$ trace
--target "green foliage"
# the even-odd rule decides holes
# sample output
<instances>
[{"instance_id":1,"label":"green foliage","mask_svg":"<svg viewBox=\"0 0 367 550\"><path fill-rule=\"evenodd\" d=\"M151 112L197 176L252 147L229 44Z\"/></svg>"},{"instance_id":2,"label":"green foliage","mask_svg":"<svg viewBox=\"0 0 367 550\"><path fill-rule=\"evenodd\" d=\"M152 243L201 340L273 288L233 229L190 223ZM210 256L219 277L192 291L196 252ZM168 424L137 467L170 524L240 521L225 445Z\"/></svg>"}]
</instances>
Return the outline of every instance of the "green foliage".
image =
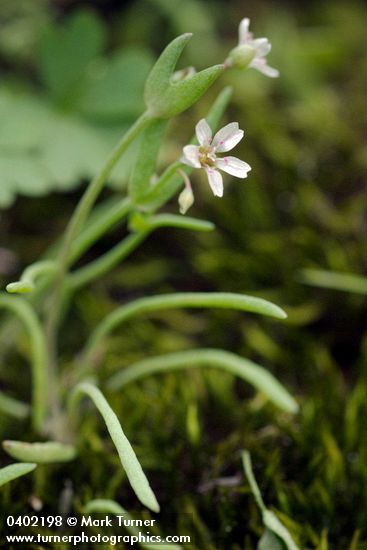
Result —
<instances>
[{"instance_id":1,"label":"green foliage","mask_svg":"<svg viewBox=\"0 0 367 550\"><path fill-rule=\"evenodd\" d=\"M264 368L248 360L219 349L200 349L192 351L179 352L143 360L117 372L111 379L107 381L107 386L110 391L118 391L127 384L158 372L167 372L194 368L202 365L216 368L235 375L250 383L259 391L265 394L268 399L285 411L293 414L298 412L298 404L282 385Z\"/></svg>"},{"instance_id":2,"label":"green foliage","mask_svg":"<svg viewBox=\"0 0 367 550\"><path fill-rule=\"evenodd\" d=\"M159 505L146 477L138 460L134 451L124 433L117 417L98 388L89 383L80 383L74 390L72 397L73 403L81 394L85 394L90 397L102 416L105 422L112 440L118 452L121 463L125 470L130 483L140 501L151 510L159 512Z\"/></svg>"},{"instance_id":3,"label":"green foliage","mask_svg":"<svg viewBox=\"0 0 367 550\"><path fill-rule=\"evenodd\" d=\"M253 473L250 455L246 450L242 454L243 466L252 492L256 502L262 514L263 523L266 528L265 534L264 535L259 543L258 548L263 550L271 549L272 537L269 531L284 543L284 546L289 550L299 550L292 538L289 532L279 520L275 514L271 510L267 509L262 498L261 493Z\"/></svg>"},{"instance_id":4,"label":"green foliage","mask_svg":"<svg viewBox=\"0 0 367 550\"><path fill-rule=\"evenodd\" d=\"M32 471L36 468L36 464L28 463L23 463L21 464L12 464L0 469L0 486L5 484Z\"/></svg>"},{"instance_id":5,"label":"green foliage","mask_svg":"<svg viewBox=\"0 0 367 550\"><path fill-rule=\"evenodd\" d=\"M43 464L63 462L68 462L72 460L76 457L76 449L72 446L54 442L28 443L19 441L5 440L2 444L4 450L12 457L20 461L29 462L33 462L37 464Z\"/></svg>"},{"instance_id":6,"label":"green foliage","mask_svg":"<svg viewBox=\"0 0 367 550\"><path fill-rule=\"evenodd\" d=\"M67 106L70 100L75 102L75 95L78 96L78 89L86 74L89 65L103 51L106 41L106 28L93 12L85 11L79 11L63 25L58 27L51 27L41 36L39 58L39 71L40 77L55 102Z\"/></svg>"},{"instance_id":7,"label":"green foliage","mask_svg":"<svg viewBox=\"0 0 367 550\"><path fill-rule=\"evenodd\" d=\"M55 190L69 190L80 184L82 178L91 178L100 168L115 142L133 118L139 114L143 107L143 86L152 63L152 57L147 50L126 47L116 52L110 57L102 57L107 31L105 25L92 11L75 11L63 24L54 23L47 28L42 35L37 52L35 70L45 88L38 91L21 81L16 85L3 79L0 95L0 116L2 120L0 131L0 171L2 178L0 193L0 207L9 207L17 194L40 196ZM134 153L133 149L119 165L111 178L111 185L119 187L127 180Z\"/></svg>"},{"instance_id":8,"label":"green foliage","mask_svg":"<svg viewBox=\"0 0 367 550\"><path fill-rule=\"evenodd\" d=\"M0 393L0 411L5 414L13 417L19 419L23 419L29 416L30 411L30 407L29 405L18 400L8 396L1 392Z\"/></svg>"},{"instance_id":9,"label":"green foliage","mask_svg":"<svg viewBox=\"0 0 367 550\"><path fill-rule=\"evenodd\" d=\"M187 109L201 97L204 93L220 75L224 70L224 65L219 65L211 67L177 82L173 82L172 79L177 62L185 46L192 36L190 33L186 33L173 40L165 49L155 64L148 77L145 86L145 101L148 109L155 117L170 118L178 114Z\"/></svg>"}]
</instances>

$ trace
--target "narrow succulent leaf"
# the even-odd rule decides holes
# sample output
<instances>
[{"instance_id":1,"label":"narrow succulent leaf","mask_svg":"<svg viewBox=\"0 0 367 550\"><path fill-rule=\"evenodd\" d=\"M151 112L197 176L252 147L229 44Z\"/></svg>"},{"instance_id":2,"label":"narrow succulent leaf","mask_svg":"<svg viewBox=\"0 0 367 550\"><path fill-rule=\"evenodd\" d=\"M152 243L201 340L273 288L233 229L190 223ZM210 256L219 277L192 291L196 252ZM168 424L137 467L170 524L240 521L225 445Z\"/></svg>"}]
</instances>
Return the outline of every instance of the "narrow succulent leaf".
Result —
<instances>
[{"instance_id":1,"label":"narrow succulent leaf","mask_svg":"<svg viewBox=\"0 0 367 550\"><path fill-rule=\"evenodd\" d=\"M91 501L85 506L84 511L86 514L101 513L106 513L123 516L124 520L130 521L134 521L133 516L126 511L120 504L115 501L107 499L96 499ZM166 544L148 544L141 542L140 544L142 548L153 550L181 550L183 546L174 544L164 545ZM133 525L126 526L126 530L131 534L135 536L139 536L139 529Z\"/></svg>"},{"instance_id":2,"label":"narrow succulent leaf","mask_svg":"<svg viewBox=\"0 0 367 550\"><path fill-rule=\"evenodd\" d=\"M160 111L156 111L156 115L166 118L170 118L186 110L194 104L210 87L214 82L224 71L224 65L215 65L199 72L190 77L176 83L170 85L161 101L162 106Z\"/></svg>"},{"instance_id":3,"label":"narrow succulent leaf","mask_svg":"<svg viewBox=\"0 0 367 550\"><path fill-rule=\"evenodd\" d=\"M267 529L266 529L258 543L257 548L257 550L284 550L284 545L278 537L271 531Z\"/></svg>"},{"instance_id":4,"label":"narrow succulent leaf","mask_svg":"<svg viewBox=\"0 0 367 550\"><path fill-rule=\"evenodd\" d=\"M28 293L32 292L34 290L34 286L32 282L30 281L15 281L17 282L10 283L6 286L6 290L7 292L12 294L19 293L19 294Z\"/></svg>"},{"instance_id":5,"label":"narrow succulent leaf","mask_svg":"<svg viewBox=\"0 0 367 550\"><path fill-rule=\"evenodd\" d=\"M240 357L232 353L216 349L200 349L169 354L148 359L141 361L119 371L107 381L107 386L110 391L118 391L127 384L155 373L168 372L205 366L219 369L237 376L251 384L277 406L287 412L294 413L298 412L298 404L285 388L264 368L249 360Z\"/></svg>"},{"instance_id":6,"label":"narrow succulent leaf","mask_svg":"<svg viewBox=\"0 0 367 550\"><path fill-rule=\"evenodd\" d=\"M36 285L36 280L40 277L51 273L55 273L57 269L57 265L55 261L44 260L32 264L26 268L21 277L20 280L12 283L9 283L6 287L7 292L12 293L27 293L31 292L35 289Z\"/></svg>"},{"instance_id":7,"label":"narrow succulent leaf","mask_svg":"<svg viewBox=\"0 0 367 550\"><path fill-rule=\"evenodd\" d=\"M124 515L126 519L132 517L119 503L113 500L109 499L93 499L87 503L84 507L84 511L86 514L97 513L105 513L103 512L110 513L116 515Z\"/></svg>"},{"instance_id":8,"label":"narrow succulent leaf","mask_svg":"<svg viewBox=\"0 0 367 550\"><path fill-rule=\"evenodd\" d=\"M253 473L251 458L248 451L244 451L242 454L242 459L245 473L255 500L262 514L264 526L278 537L284 544L287 550L300 550L294 542L289 532L273 512L267 509L262 498L260 490ZM259 550L261 549L265 550L271 546L265 546L265 542L263 540L261 548L259 545ZM266 538L271 540L270 535Z\"/></svg>"},{"instance_id":9,"label":"narrow succulent leaf","mask_svg":"<svg viewBox=\"0 0 367 550\"><path fill-rule=\"evenodd\" d=\"M81 394L85 394L91 398L104 420L110 435L119 455L121 463L126 472L129 481L139 500L152 511L159 512L159 505L139 462L133 449L123 431L119 421L116 415L99 389L90 383L82 383L77 385L73 393L73 399L78 398Z\"/></svg>"},{"instance_id":10,"label":"narrow succulent leaf","mask_svg":"<svg viewBox=\"0 0 367 550\"><path fill-rule=\"evenodd\" d=\"M280 521L276 515L270 510L265 510L263 513L263 522L265 526L279 537L283 542L287 550L299 550L298 546L294 542L289 532L286 528Z\"/></svg>"},{"instance_id":11,"label":"narrow succulent leaf","mask_svg":"<svg viewBox=\"0 0 367 550\"><path fill-rule=\"evenodd\" d=\"M0 486L5 484L32 471L36 468L37 464L27 463L22 463L18 464L12 464L1 469L0 470Z\"/></svg>"},{"instance_id":12,"label":"narrow succulent leaf","mask_svg":"<svg viewBox=\"0 0 367 550\"><path fill-rule=\"evenodd\" d=\"M172 78L174 70L180 54L192 35L188 33L180 36L173 40L165 49L154 66L147 80L145 90L145 99L148 111L155 117L164 118L170 118L182 112L187 109L200 98L225 69L224 65L219 65L213 66L182 80L175 82Z\"/></svg>"},{"instance_id":13,"label":"narrow succulent leaf","mask_svg":"<svg viewBox=\"0 0 367 550\"><path fill-rule=\"evenodd\" d=\"M168 215L159 215L155 216L151 225L146 225L144 231L142 227L143 221L138 215L131 218L133 233L128 236L99 258L69 275L69 287L74 291L108 272L117 265L137 248L149 235L153 230L157 230L161 227L168 227L171 221ZM196 221L195 230L209 230L213 227L205 222ZM177 220L173 220L173 226L185 229L190 228L183 222L179 226ZM136 223L136 233L133 228Z\"/></svg>"},{"instance_id":14,"label":"narrow succulent leaf","mask_svg":"<svg viewBox=\"0 0 367 550\"><path fill-rule=\"evenodd\" d=\"M6 395L2 392L0 392L0 411L8 415L21 420L29 416L30 412L30 406L26 403L24 403Z\"/></svg>"},{"instance_id":15,"label":"narrow succulent leaf","mask_svg":"<svg viewBox=\"0 0 367 550\"><path fill-rule=\"evenodd\" d=\"M9 455L18 460L26 462L31 462L39 464L66 462L73 460L76 456L76 450L73 446L59 443L57 442L38 442L32 443L9 440L5 440L2 444L3 448Z\"/></svg>"},{"instance_id":16,"label":"narrow succulent leaf","mask_svg":"<svg viewBox=\"0 0 367 550\"><path fill-rule=\"evenodd\" d=\"M155 106L156 104L164 94L169 85L178 60L184 48L192 36L192 33L185 33L170 42L163 51L153 67L146 81L145 90L145 100L148 108L155 112Z\"/></svg>"},{"instance_id":17,"label":"narrow succulent leaf","mask_svg":"<svg viewBox=\"0 0 367 550\"><path fill-rule=\"evenodd\" d=\"M253 472L251 458L249 451L242 451L242 459L244 471L246 475L247 479L256 502L259 508L263 512L265 512L266 508L264 501L263 501L261 493Z\"/></svg>"},{"instance_id":18,"label":"narrow succulent leaf","mask_svg":"<svg viewBox=\"0 0 367 550\"><path fill-rule=\"evenodd\" d=\"M140 213L134 213L129 222L129 228L133 231L150 231L156 229L156 228L169 227L199 231L212 231L216 226L211 222L187 216L182 216L171 214L160 214L153 216L147 216Z\"/></svg>"},{"instance_id":19,"label":"narrow succulent leaf","mask_svg":"<svg viewBox=\"0 0 367 550\"><path fill-rule=\"evenodd\" d=\"M47 350L45 338L40 322L36 314L28 302L19 297L0 294L0 308L4 308L13 312L22 322L26 328L30 339L31 347L30 359L32 368L32 418L34 427L39 430L42 426L46 412L47 388L47 373L46 369L47 357Z\"/></svg>"},{"instance_id":20,"label":"narrow succulent leaf","mask_svg":"<svg viewBox=\"0 0 367 550\"><path fill-rule=\"evenodd\" d=\"M282 319L286 318L286 313L280 308L272 303L260 298L232 293L176 293L174 294L162 295L138 299L126 305L119 307L110 314L105 317L90 336L83 356L82 363L89 363L101 341L104 338L113 330L122 323L136 315L153 311L177 308L218 308L239 310L245 312L249 312L256 313Z\"/></svg>"},{"instance_id":21,"label":"narrow succulent leaf","mask_svg":"<svg viewBox=\"0 0 367 550\"><path fill-rule=\"evenodd\" d=\"M306 284L313 286L361 294L367 294L367 277L351 273L336 272L316 269L303 269L301 272L301 281Z\"/></svg>"},{"instance_id":22,"label":"narrow succulent leaf","mask_svg":"<svg viewBox=\"0 0 367 550\"><path fill-rule=\"evenodd\" d=\"M160 119L153 119L143 133L141 139L139 149L129 183L129 196L134 202L138 202L149 190L152 186L151 179L155 171L157 159L165 129L166 129L167 121Z\"/></svg>"}]
</instances>

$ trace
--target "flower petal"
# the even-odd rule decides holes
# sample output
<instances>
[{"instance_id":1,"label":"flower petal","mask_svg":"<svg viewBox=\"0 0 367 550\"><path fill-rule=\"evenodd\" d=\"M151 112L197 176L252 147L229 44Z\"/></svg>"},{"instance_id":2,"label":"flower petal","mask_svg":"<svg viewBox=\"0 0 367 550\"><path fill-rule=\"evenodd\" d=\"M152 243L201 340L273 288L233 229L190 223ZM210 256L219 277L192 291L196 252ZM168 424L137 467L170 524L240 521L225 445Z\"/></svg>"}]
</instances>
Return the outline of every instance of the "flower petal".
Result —
<instances>
[{"instance_id":1,"label":"flower petal","mask_svg":"<svg viewBox=\"0 0 367 550\"><path fill-rule=\"evenodd\" d=\"M255 58L249 65L249 67L251 67L257 70L268 77L275 78L279 76L279 72L278 70L267 65L266 60L263 58Z\"/></svg>"},{"instance_id":2,"label":"flower petal","mask_svg":"<svg viewBox=\"0 0 367 550\"><path fill-rule=\"evenodd\" d=\"M215 162L216 167L223 171L232 175L239 178L246 178L248 173L251 169L249 164L235 157L228 156L223 158L217 158L216 163Z\"/></svg>"},{"instance_id":3,"label":"flower petal","mask_svg":"<svg viewBox=\"0 0 367 550\"><path fill-rule=\"evenodd\" d=\"M188 145L183 148L183 151L184 155L181 159L181 163L182 162L187 165L197 168L201 168L201 164L199 158L199 147L195 145Z\"/></svg>"},{"instance_id":4,"label":"flower petal","mask_svg":"<svg viewBox=\"0 0 367 550\"><path fill-rule=\"evenodd\" d=\"M271 50L271 45L267 38L260 38L252 40L252 44L256 50L256 57L263 57L267 55Z\"/></svg>"},{"instance_id":5,"label":"flower petal","mask_svg":"<svg viewBox=\"0 0 367 550\"><path fill-rule=\"evenodd\" d=\"M196 128L196 134L199 144L206 147L209 146L212 140L212 131L205 119L202 119L197 123Z\"/></svg>"},{"instance_id":6,"label":"flower petal","mask_svg":"<svg viewBox=\"0 0 367 550\"><path fill-rule=\"evenodd\" d=\"M249 32L250 19L248 18L243 18L240 23L239 28L239 44L243 44L246 43L249 38L251 38L251 34Z\"/></svg>"},{"instance_id":7,"label":"flower petal","mask_svg":"<svg viewBox=\"0 0 367 550\"><path fill-rule=\"evenodd\" d=\"M226 152L230 150L236 146L238 142L242 139L244 134L243 130L240 130L237 122L234 122L227 125L217 132L214 137L212 144L213 149L217 152Z\"/></svg>"},{"instance_id":8,"label":"flower petal","mask_svg":"<svg viewBox=\"0 0 367 550\"><path fill-rule=\"evenodd\" d=\"M212 190L214 195L217 196L222 197L223 195L223 180L222 175L218 171L211 168L205 167L205 169L207 173L209 184Z\"/></svg>"}]
</instances>

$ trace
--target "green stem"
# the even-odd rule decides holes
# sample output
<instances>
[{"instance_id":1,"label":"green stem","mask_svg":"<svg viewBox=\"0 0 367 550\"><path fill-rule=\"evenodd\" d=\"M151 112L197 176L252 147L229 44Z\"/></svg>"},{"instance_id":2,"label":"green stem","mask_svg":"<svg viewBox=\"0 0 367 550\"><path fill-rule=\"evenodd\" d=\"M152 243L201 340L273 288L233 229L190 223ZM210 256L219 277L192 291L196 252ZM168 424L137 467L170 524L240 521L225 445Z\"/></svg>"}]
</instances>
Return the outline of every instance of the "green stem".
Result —
<instances>
[{"instance_id":1,"label":"green stem","mask_svg":"<svg viewBox=\"0 0 367 550\"><path fill-rule=\"evenodd\" d=\"M146 111L123 136L112 152L101 170L91 182L87 188L71 218L65 232L65 237L58 256L58 262L59 270L56 278L54 290L50 298L45 328L47 344L49 376L52 380L51 387L55 390L57 386L57 333L61 315L64 292L64 283L66 274L71 262L71 252L73 244L89 215L91 210L112 170L126 150L134 140L144 129L152 118ZM55 391L51 398L52 407L51 416L51 425L55 425L59 437L63 429L58 423L61 417L60 413L61 407L59 394Z\"/></svg>"},{"instance_id":2,"label":"green stem","mask_svg":"<svg viewBox=\"0 0 367 550\"><path fill-rule=\"evenodd\" d=\"M257 313L271 316L280 319L284 319L286 315L284 311L274 304L260 298L232 293L221 293L179 293L142 298L121 307L109 314L96 328L89 338L82 356L80 363L83 375L87 372L90 364L93 363L93 359L103 339L117 327L131 318L136 315L153 311L171 309L184 307L187 308L224 308Z\"/></svg>"},{"instance_id":3,"label":"green stem","mask_svg":"<svg viewBox=\"0 0 367 550\"><path fill-rule=\"evenodd\" d=\"M114 149L101 170L91 182L87 188L75 211L70 220L65 233L65 237L58 256L59 270L54 293L51 302L47 324L47 334L50 351L49 355L51 359L56 355L56 334L58 326L63 292L62 287L66 273L71 261L71 251L73 243L84 224L108 177L122 155L134 140L144 129L152 118L146 111L139 118L135 123L122 137L120 141Z\"/></svg>"},{"instance_id":4,"label":"green stem","mask_svg":"<svg viewBox=\"0 0 367 550\"><path fill-rule=\"evenodd\" d=\"M71 248L70 255L70 263L73 263L79 259L83 254L87 250L103 235L107 233L110 228L124 219L132 209L132 204L130 198L125 198L102 214L96 221L89 226L85 227L83 231L79 235L74 242Z\"/></svg>"},{"instance_id":5,"label":"green stem","mask_svg":"<svg viewBox=\"0 0 367 550\"><path fill-rule=\"evenodd\" d=\"M138 205L150 212L152 212L156 210L171 198L178 190L182 184L183 179L177 170L184 170L190 173L191 169L183 164L179 161L177 161L166 168L166 169L148 193L147 193L138 201Z\"/></svg>"},{"instance_id":6,"label":"green stem","mask_svg":"<svg viewBox=\"0 0 367 550\"><path fill-rule=\"evenodd\" d=\"M26 327L30 338L31 344L32 385L32 419L35 430L41 430L45 419L46 409L46 400L49 390L47 382L47 372L46 368L47 362L47 349L45 340L41 325L35 313L29 304L20 298L1 295L0 298L0 307L12 310L21 320Z\"/></svg>"},{"instance_id":7,"label":"green stem","mask_svg":"<svg viewBox=\"0 0 367 550\"><path fill-rule=\"evenodd\" d=\"M169 214L163 214L145 218L138 215L140 219L132 222L130 226L134 226L135 232L129 235L112 249L96 260L70 274L68 280L72 291L77 290L112 269L133 251L148 237L151 232L162 227L173 227L185 229L190 229L198 231L211 231L215 226L209 222L201 220Z\"/></svg>"},{"instance_id":8,"label":"green stem","mask_svg":"<svg viewBox=\"0 0 367 550\"><path fill-rule=\"evenodd\" d=\"M299 408L296 401L271 373L264 368L248 360L229 352L217 349L199 349L173 353L148 359L141 361L119 371L107 381L107 388L112 392L118 391L127 384L144 377L160 372L166 372L184 369L196 368L201 365L221 369L239 377L253 385L258 390L262 392L276 405L287 412L296 413Z\"/></svg>"},{"instance_id":9,"label":"green stem","mask_svg":"<svg viewBox=\"0 0 367 550\"><path fill-rule=\"evenodd\" d=\"M144 231L131 234L105 254L91 263L69 275L69 282L71 290L75 291L107 272L120 262L139 246L139 245L148 235L150 231Z\"/></svg>"},{"instance_id":10,"label":"green stem","mask_svg":"<svg viewBox=\"0 0 367 550\"><path fill-rule=\"evenodd\" d=\"M72 244L82 226L83 226L93 206L104 186L111 172L123 154L135 139L145 128L152 119L151 115L146 112L141 115L130 129L124 134L119 142L113 150L110 156L101 170L91 182L78 205L68 225L59 258L61 269L66 269L70 261L69 255Z\"/></svg>"}]
</instances>

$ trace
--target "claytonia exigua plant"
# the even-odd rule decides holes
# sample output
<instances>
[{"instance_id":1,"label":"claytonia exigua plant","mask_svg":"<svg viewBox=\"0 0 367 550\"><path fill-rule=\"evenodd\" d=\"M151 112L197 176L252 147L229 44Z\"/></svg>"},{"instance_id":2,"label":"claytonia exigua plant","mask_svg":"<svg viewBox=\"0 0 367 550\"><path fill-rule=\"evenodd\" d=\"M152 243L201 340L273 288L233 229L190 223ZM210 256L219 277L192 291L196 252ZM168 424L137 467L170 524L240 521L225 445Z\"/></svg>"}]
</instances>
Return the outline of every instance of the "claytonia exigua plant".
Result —
<instances>
[{"instance_id":1,"label":"claytonia exigua plant","mask_svg":"<svg viewBox=\"0 0 367 550\"><path fill-rule=\"evenodd\" d=\"M266 57L271 50L271 45L268 39L264 37L255 39L249 29L250 22L249 18L243 18L239 26L239 41L238 46L231 51L226 62L227 66L235 66L239 68L243 68L247 67L255 69L269 77L275 78L279 76L279 72L277 69L270 67L267 63Z\"/></svg>"},{"instance_id":2,"label":"claytonia exigua plant","mask_svg":"<svg viewBox=\"0 0 367 550\"><path fill-rule=\"evenodd\" d=\"M199 145L186 145L183 149L184 156L181 160L185 164L194 168L203 168L207 175L209 184L215 196L223 197L223 178L219 171L220 170L239 178L246 178L248 173L251 169L250 165L243 161L235 157L231 156L218 157L216 153L224 153L230 151L240 142L244 135L237 122L230 123L218 131L213 138L211 129L206 120L202 118L196 126L196 135ZM179 200L182 211L182 204L187 203L188 189L188 185L186 180L185 190L183 191L186 195L181 194Z\"/></svg>"},{"instance_id":3,"label":"claytonia exigua plant","mask_svg":"<svg viewBox=\"0 0 367 550\"><path fill-rule=\"evenodd\" d=\"M227 308L284 319L287 315L277 306L261 298L231 293L179 293L145 297L121 306L102 318L90 335L83 349L75 351L75 362L72 376L60 352L60 328L69 313L68 307L77 292L117 266L155 231L161 228L174 227L194 231L209 231L214 227L211 222L156 212L176 194L184 182L185 186L179 197L181 213L187 212L194 199L188 175L191 169L204 169L214 195L221 197L223 193L222 171L239 178L246 178L251 168L246 162L231 156L217 156L233 149L245 135L236 122L229 123L213 135L230 99L230 89L223 90L207 114L196 126L197 145L186 145L183 150L184 156L165 169L162 174L155 176L158 155L167 121L189 108L198 100L230 64L219 64L197 72L190 68L175 74L176 64L191 35L184 34L171 42L162 53L148 77L145 88L146 110L123 136L85 191L68 224L60 247L52 249L47 260L37 261L26 269L18 281L7 286L8 291L19 296L0 294L0 308L10 310L24 325L31 343L32 393L31 419L34 431L52 441L37 443L7 441L3 449L14 458L27 463L27 467L16 467L0 472L0 483L29 472L38 464L71 461L76 456L75 433L70 433L70 423L76 423L75 407L82 397L88 397L102 416L132 487L141 503L154 511L159 511L159 505L136 456L120 425L119 420L99 388L96 367L103 362L104 345L108 335L122 323L140 313L181 307L198 308ZM184 369L190 366L212 366L231 373L250 383L283 410L293 413L297 411L297 403L270 373L255 363L222 350L207 349L150 359L126 372L124 379L118 378L121 387L139 373L139 377L162 371ZM139 137L140 142L126 197L122 199L117 196L113 204L109 201L98 210L94 206L113 169L129 147ZM75 263L102 237L121 223L126 223L128 235L99 257L76 268ZM253 40L243 21L241 35L246 47L252 48L252 66L265 56L271 46L263 39ZM7 413L16 417L27 417L28 405L8 398L0 402ZM116 388L116 384L106 381L105 390ZM18 294L34 292L28 301ZM65 378L59 370L66 366L68 374ZM88 379L92 372L94 376L92 384Z\"/></svg>"}]
</instances>

